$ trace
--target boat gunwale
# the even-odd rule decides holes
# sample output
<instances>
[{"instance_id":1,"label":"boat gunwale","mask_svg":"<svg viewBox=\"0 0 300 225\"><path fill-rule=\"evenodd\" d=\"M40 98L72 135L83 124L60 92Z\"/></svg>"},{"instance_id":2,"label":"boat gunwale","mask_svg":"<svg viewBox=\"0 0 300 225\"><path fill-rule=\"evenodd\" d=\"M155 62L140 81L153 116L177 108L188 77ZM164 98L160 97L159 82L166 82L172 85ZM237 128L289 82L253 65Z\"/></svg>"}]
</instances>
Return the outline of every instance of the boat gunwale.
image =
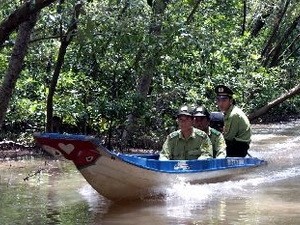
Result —
<instances>
[{"instance_id":1,"label":"boat gunwale","mask_svg":"<svg viewBox=\"0 0 300 225\"><path fill-rule=\"evenodd\" d=\"M255 157L238 157L216 158L199 159L189 160L165 160L153 159L142 156L150 155L157 155L155 154L131 154L118 152L113 150L109 150L103 146L100 140L96 137L86 135L78 134L70 134L48 133L35 133L33 137L40 138L47 138L59 140L61 139L64 140L84 141L92 143L96 149L100 152L101 157L115 158L123 162L139 168L151 171L160 173L173 174L179 174L198 173L219 171L224 170L228 170L258 167L266 163L266 161L259 159ZM218 163L218 161L224 161L225 166L213 166L215 167L208 166L208 168L202 169L189 169L189 166L196 164L207 163L209 164ZM173 165L173 168L169 169L161 169L161 167L165 167L167 165ZM247 159L252 159L254 163L247 163ZM148 166L152 164L155 165L155 161L159 166ZM179 169L175 169L176 166L179 166ZM243 163L239 163L241 159ZM234 162L236 163L228 163L229 162ZM106 153L103 156L103 152Z\"/></svg>"},{"instance_id":2,"label":"boat gunwale","mask_svg":"<svg viewBox=\"0 0 300 225\"><path fill-rule=\"evenodd\" d=\"M252 160L253 159L258 163L249 163L239 164L231 166L222 166L212 167L205 169L193 169L195 170L189 169L167 170L157 169L153 167L142 165L131 160L128 160L128 158L135 157L139 158L140 160L142 159L149 162L153 161L154 162L158 162L159 164L163 164L167 163L169 164L172 162L174 165L182 163L197 163L206 162L210 163L214 161L222 161L227 160L227 163L229 159L229 161L236 160L241 160L245 161L245 159L250 159L250 158L237 157L219 158L220 159L212 158L205 159L185 160L167 160L147 159L139 156L137 156L141 154L135 155L134 155L119 153L109 152L120 160L127 163L140 168L145 169L156 172L164 173L177 174L196 173L211 172L216 171L227 170L247 168L252 168L260 166L265 164L265 161L257 158L255 157L251 157Z\"/></svg>"}]
</instances>

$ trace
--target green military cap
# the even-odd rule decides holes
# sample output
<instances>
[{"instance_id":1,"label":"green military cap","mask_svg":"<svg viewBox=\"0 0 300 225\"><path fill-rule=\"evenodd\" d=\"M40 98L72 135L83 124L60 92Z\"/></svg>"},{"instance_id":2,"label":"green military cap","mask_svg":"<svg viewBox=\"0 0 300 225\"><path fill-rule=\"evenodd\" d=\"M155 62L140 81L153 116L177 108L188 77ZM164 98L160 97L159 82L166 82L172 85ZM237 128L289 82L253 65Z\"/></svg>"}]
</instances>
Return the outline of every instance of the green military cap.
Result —
<instances>
[{"instance_id":1,"label":"green military cap","mask_svg":"<svg viewBox=\"0 0 300 225\"><path fill-rule=\"evenodd\" d=\"M192 116L193 116L192 114L192 110L189 106L185 105L183 106L181 106L178 111L177 116L177 117L181 115Z\"/></svg>"},{"instance_id":2,"label":"green military cap","mask_svg":"<svg viewBox=\"0 0 300 225\"><path fill-rule=\"evenodd\" d=\"M193 112L193 116L196 117L207 117L208 119L210 118L210 114L208 110L203 106L198 106L200 107L196 107Z\"/></svg>"},{"instance_id":3,"label":"green military cap","mask_svg":"<svg viewBox=\"0 0 300 225\"><path fill-rule=\"evenodd\" d=\"M230 88L224 85L219 85L215 87L215 93L216 93L218 97L229 97L231 98L234 93L233 92Z\"/></svg>"}]
</instances>

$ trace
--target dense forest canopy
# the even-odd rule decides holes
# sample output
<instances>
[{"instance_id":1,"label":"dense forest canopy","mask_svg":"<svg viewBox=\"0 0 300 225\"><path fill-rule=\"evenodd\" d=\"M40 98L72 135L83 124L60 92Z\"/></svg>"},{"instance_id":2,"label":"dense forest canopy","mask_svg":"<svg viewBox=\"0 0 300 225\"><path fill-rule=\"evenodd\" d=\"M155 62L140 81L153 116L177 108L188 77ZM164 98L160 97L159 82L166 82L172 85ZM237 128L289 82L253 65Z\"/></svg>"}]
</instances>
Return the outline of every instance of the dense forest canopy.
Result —
<instances>
[{"instance_id":1,"label":"dense forest canopy","mask_svg":"<svg viewBox=\"0 0 300 225\"><path fill-rule=\"evenodd\" d=\"M94 134L104 138L106 142L124 143L128 146L153 147L155 142L159 146L167 133L175 129L174 115L178 107L183 104L204 104L212 111L216 111L214 87L219 84L226 84L234 89L236 102L256 121L264 120L264 114L268 113L268 118L284 119L299 112L300 100L294 96L299 93L300 21L300 6L296 0L234 0L230 1L210 0L206 1L196 0L177 1L173 0L114 0L100 1L48 0L24 1L0 1L0 26L2 33L0 37L0 67L2 83L0 90L0 105L1 139L8 139L8 132L16 133L23 132L30 134L34 131L53 131L53 117L62 118L63 132ZM25 57L18 57L22 49ZM30 35L26 39L26 30Z\"/></svg>"}]
</instances>

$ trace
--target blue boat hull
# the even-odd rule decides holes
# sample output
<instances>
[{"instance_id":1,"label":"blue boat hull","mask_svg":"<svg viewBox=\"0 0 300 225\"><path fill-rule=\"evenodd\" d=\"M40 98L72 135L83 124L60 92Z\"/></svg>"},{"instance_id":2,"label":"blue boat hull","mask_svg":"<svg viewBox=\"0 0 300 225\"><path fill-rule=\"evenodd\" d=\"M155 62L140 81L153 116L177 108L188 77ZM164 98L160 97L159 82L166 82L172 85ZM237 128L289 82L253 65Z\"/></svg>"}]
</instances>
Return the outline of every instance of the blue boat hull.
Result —
<instances>
[{"instance_id":1,"label":"blue boat hull","mask_svg":"<svg viewBox=\"0 0 300 225\"><path fill-rule=\"evenodd\" d=\"M233 158L215 159L193 160L170 160L164 161L158 160L158 154L126 154L109 151L102 145L98 139L90 136L49 133L35 133L34 137L37 143L47 152L57 157L62 157L73 161L75 165L86 180L95 190L108 199L114 200L135 199L158 194L163 194L165 188L173 185L178 182L200 183L215 182L231 179L254 168L266 164L266 161L254 157L248 158Z\"/></svg>"}]
</instances>

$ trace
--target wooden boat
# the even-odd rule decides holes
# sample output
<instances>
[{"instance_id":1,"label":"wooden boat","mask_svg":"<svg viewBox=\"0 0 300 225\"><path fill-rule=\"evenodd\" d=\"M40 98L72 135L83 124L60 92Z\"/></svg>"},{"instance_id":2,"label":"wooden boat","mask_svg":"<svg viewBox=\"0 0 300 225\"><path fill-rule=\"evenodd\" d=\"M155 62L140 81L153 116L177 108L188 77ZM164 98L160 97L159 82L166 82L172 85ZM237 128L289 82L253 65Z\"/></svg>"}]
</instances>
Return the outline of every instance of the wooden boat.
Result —
<instances>
[{"instance_id":1,"label":"wooden boat","mask_svg":"<svg viewBox=\"0 0 300 225\"><path fill-rule=\"evenodd\" d=\"M72 160L77 168L90 185L98 192L105 197L112 200L124 200L148 197L159 194L163 194L164 190L177 182L202 183L211 182L215 182L231 178L239 174L249 171L249 169L264 165L265 161L254 157L248 158L233 158L215 159L193 160L170 160L164 161L158 160L158 154L126 154L118 152L110 151L103 146L99 139L90 136L52 133L35 133L34 136L36 142L47 152L57 157L63 157L69 160Z\"/></svg>"}]
</instances>

